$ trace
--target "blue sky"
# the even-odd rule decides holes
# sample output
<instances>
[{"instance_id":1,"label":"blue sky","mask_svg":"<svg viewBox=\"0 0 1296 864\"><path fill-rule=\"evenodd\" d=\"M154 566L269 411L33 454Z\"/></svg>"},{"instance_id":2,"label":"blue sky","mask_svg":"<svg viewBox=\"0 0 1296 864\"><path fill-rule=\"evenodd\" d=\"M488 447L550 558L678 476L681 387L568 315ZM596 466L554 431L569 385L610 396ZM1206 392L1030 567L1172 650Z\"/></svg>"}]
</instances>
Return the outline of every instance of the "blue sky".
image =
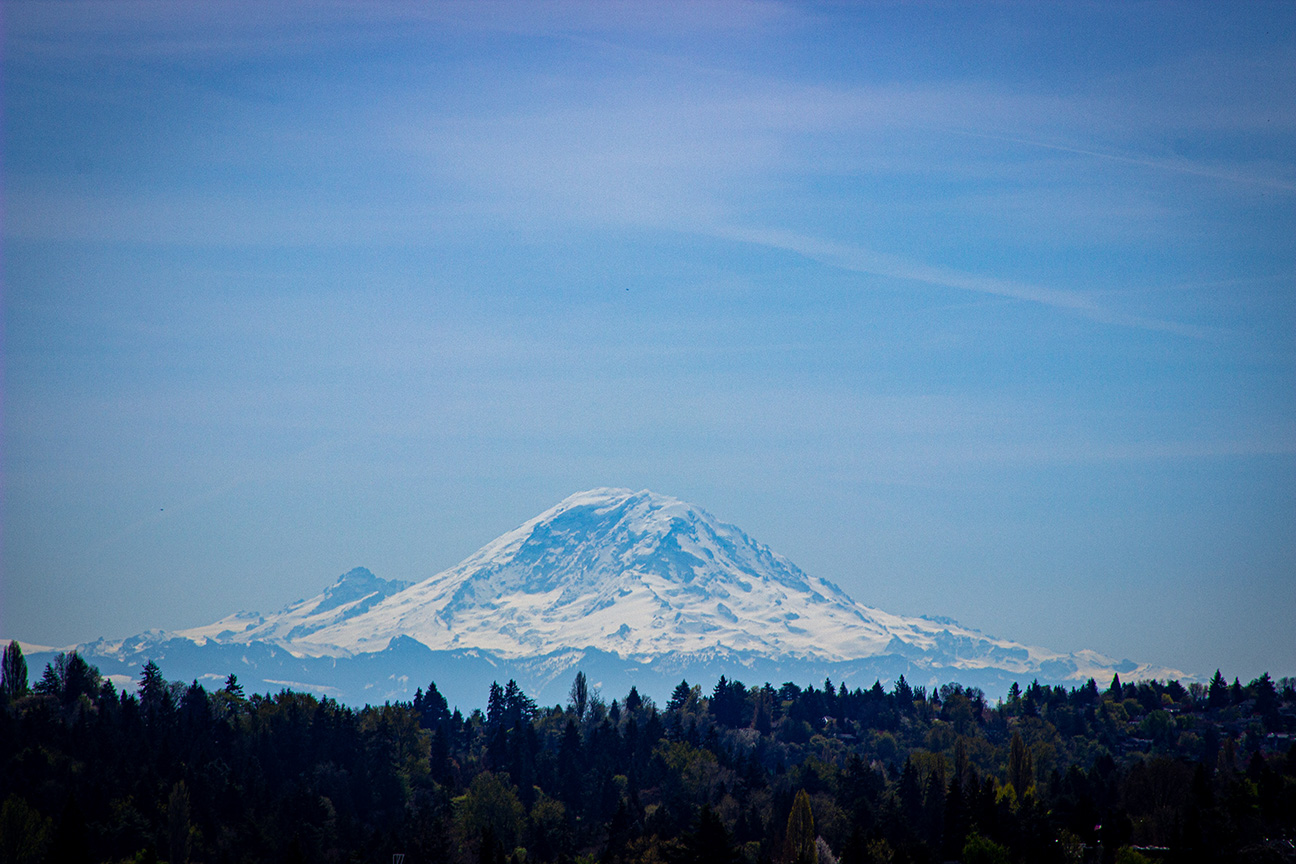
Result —
<instances>
[{"instance_id":1,"label":"blue sky","mask_svg":"<svg viewBox=\"0 0 1296 864\"><path fill-rule=\"evenodd\" d=\"M424 579L574 491L602 485L648 488L696 502L867 603L898 613L947 615L1000 636L1065 650L1089 648L1200 674L1296 674L1296 7L1289 4L326 3L14 2L4 8L3 530L0 635L51 645L203 623L237 609L273 610L360 564L387 578Z\"/></svg>"}]
</instances>

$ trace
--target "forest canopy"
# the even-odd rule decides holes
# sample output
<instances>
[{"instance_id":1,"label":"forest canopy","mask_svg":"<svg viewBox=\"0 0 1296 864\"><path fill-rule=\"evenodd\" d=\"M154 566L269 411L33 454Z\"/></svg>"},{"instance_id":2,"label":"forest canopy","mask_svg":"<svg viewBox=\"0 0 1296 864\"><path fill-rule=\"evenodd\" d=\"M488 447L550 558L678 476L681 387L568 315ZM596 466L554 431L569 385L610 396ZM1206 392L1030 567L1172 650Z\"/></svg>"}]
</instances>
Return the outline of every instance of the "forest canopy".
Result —
<instances>
[{"instance_id":1,"label":"forest canopy","mask_svg":"<svg viewBox=\"0 0 1296 864\"><path fill-rule=\"evenodd\" d=\"M141 668L135 693L120 691L74 651L58 656L31 687L20 648L12 642L0 663L0 862L390 861L399 852L406 862L660 862L848 864L871 862L1296 861L1296 691L1291 678L1228 682L1218 671L1210 683L1091 681L1072 689L1029 682L992 701L982 692L953 682L931 690L900 680L850 690L845 685L747 684L722 677L708 689L682 680L664 707L632 690L609 700L578 673L566 705L540 706L512 680L490 687L483 710L453 711L432 681L409 701L357 708L305 693L245 694L233 673L217 688L166 679L153 661Z\"/></svg>"}]
</instances>

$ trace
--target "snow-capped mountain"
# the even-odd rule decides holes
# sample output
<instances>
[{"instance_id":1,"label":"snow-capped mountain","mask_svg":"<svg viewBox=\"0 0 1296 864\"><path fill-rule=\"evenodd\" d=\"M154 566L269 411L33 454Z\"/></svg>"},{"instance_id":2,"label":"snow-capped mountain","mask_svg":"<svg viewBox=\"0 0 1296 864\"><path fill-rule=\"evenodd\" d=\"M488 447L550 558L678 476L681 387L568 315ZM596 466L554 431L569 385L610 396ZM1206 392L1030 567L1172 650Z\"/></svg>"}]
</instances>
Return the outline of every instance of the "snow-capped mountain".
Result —
<instances>
[{"instance_id":1,"label":"snow-capped mountain","mask_svg":"<svg viewBox=\"0 0 1296 864\"><path fill-rule=\"evenodd\" d=\"M479 649L510 659L546 654L560 648L592 648L643 662L667 655L755 654L769 657L845 661L887 654L940 655L942 664L964 669L990 665L1025 672L1060 655L992 638L952 622L895 616L855 602L833 582L811 576L738 529L683 501L644 490L597 489L578 493L490 543L460 564L352 615L283 643L298 653L329 655L381 651L395 636L409 636L433 649Z\"/></svg>"},{"instance_id":2,"label":"snow-capped mountain","mask_svg":"<svg viewBox=\"0 0 1296 864\"><path fill-rule=\"evenodd\" d=\"M433 649L478 648L512 659L546 653L557 648L594 648L638 659L717 650L842 659L878 654L894 634L888 627L913 635L902 621L859 607L834 584L810 576L737 529L682 501L645 491L598 489L574 495L486 546L460 564L383 601L362 614L346 618L295 641L296 650L332 654L338 647L354 653L382 649L394 637L407 634Z\"/></svg>"},{"instance_id":3,"label":"snow-capped mountain","mask_svg":"<svg viewBox=\"0 0 1296 864\"><path fill-rule=\"evenodd\" d=\"M146 655L185 658L184 663L226 663L242 676L250 665L266 684L330 691L349 699L408 696L425 669L440 670L439 681L515 677L540 695L580 665L651 691L658 678L663 689L684 674L778 681L825 674L863 686L903 674L916 683L958 682L997 689L1016 679L1071 683L1093 677L1172 677L1181 673L1109 658L1092 651L1064 654L996 638L946 619L901 617L858 603L831 582L808 574L738 529L683 501L646 491L602 488L576 494L483 547L460 564L416 584L383 580L361 567L348 572L322 594L290 605L270 616L241 612L204 627L170 633L152 632L117 644L93 643L94 655L127 664Z\"/></svg>"},{"instance_id":4,"label":"snow-capped mountain","mask_svg":"<svg viewBox=\"0 0 1296 864\"><path fill-rule=\"evenodd\" d=\"M177 631L176 635L201 643L207 640L234 643L249 643L255 641L268 641L286 645L361 614L410 586L410 582L380 579L364 567L357 567L344 574L319 596L297 601L268 617L255 613L239 612L206 626Z\"/></svg>"}]
</instances>

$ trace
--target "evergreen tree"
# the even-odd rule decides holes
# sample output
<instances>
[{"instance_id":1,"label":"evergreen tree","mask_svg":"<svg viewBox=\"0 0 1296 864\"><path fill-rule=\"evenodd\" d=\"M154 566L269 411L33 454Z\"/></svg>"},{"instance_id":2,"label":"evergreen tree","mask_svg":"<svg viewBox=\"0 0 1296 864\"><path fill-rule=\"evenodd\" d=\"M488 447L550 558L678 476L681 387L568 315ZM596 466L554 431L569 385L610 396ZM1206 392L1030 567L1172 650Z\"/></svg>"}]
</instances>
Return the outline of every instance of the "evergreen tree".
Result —
<instances>
[{"instance_id":1,"label":"evergreen tree","mask_svg":"<svg viewBox=\"0 0 1296 864\"><path fill-rule=\"evenodd\" d=\"M42 676L33 689L35 693L48 696L58 696L61 691L61 683L52 663L47 663L43 671Z\"/></svg>"},{"instance_id":2,"label":"evergreen tree","mask_svg":"<svg viewBox=\"0 0 1296 864\"><path fill-rule=\"evenodd\" d=\"M730 682L722 675L716 685L711 700L711 711L717 722L726 727L736 727L742 723L746 689L740 682Z\"/></svg>"},{"instance_id":3,"label":"evergreen tree","mask_svg":"<svg viewBox=\"0 0 1296 864\"><path fill-rule=\"evenodd\" d=\"M1141 836L1168 846L1167 861L1255 860L1273 837L1294 836L1296 815L1288 800L1296 772L1296 747L1283 756L1261 748L1260 722L1289 686L1263 675L1244 687L1242 701L1222 713L1207 711L1207 687L1179 701L1171 684L1123 684L1134 717L1171 695L1192 735L1165 737L1151 754L1126 746L1132 730L1102 716L1124 714L1094 684L1067 691L1033 682L1020 696L1036 701L1042 719L1014 720L1007 709L952 733L946 723L973 698L971 689L946 684L901 719L879 682L871 691L826 687L744 688L726 677L709 700L717 716L727 693L743 696L742 720L775 714L780 693L793 723L770 723L769 735L727 730L703 711L670 730L649 700L633 711L628 696L619 728L589 705L583 725L561 708L533 713L516 681L497 689L493 728L477 710L467 722L457 711L428 732L420 725L425 712L446 712L433 686L410 702L354 709L298 692L251 696L236 723L226 722L236 679L210 700L200 684L167 683L153 662L144 667L138 700L104 683L91 694L98 671L70 652L50 664L40 686L49 697L8 702L0 712L0 769L7 789L0 804L0 861L150 860L361 861L388 847L411 853L409 860L568 861L593 854L606 864L646 861L725 864L744 843L743 860L833 864L837 848L844 864L886 861L1061 861L1084 843L1114 851ZM803 720L822 718L830 691L841 723L830 760L819 756L823 738L810 744ZM1028 736L1058 766L1038 786ZM978 775L976 765L1001 767L1004 785ZM701 688L685 686L682 705L696 704ZM816 839L815 815L833 845Z\"/></svg>"},{"instance_id":4,"label":"evergreen tree","mask_svg":"<svg viewBox=\"0 0 1296 864\"><path fill-rule=\"evenodd\" d=\"M1010 752L1008 770L1008 781L1015 789L1018 796L1024 796L1033 784L1034 773L1032 756L1019 732L1014 731L1010 745Z\"/></svg>"},{"instance_id":5,"label":"evergreen tree","mask_svg":"<svg viewBox=\"0 0 1296 864\"><path fill-rule=\"evenodd\" d=\"M183 694L180 705L182 721L185 727L193 731L204 730L211 718L209 698L204 688L195 679Z\"/></svg>"},{"instance_id":6,"label":"evergreen tree","mask_svg":"<svg viewBox=\"0 0 1296 864\"><path fill-rule=\"evenodd\" d=\"M583 761L581 740L576 725L572 720L568 720L563 733L558 755L558 770L560 777L560 795L563 802L568 807L578 811L581 800L581 786Z\"/></svg>"},{"instance_id":7,"label":"evergreen tree","mask_svg":"<svg viewBox=\"0 0 1296 864\"><path fill-rule=\"evenodd\" d=\"M55 662L62 660L63 701L69 705L83 695L92 699L98 694L102 679L98 669L85 661L77 651L59 655Z\"/></svg>"},{"instance_id":8,"label":"evergreen tree","mask_svg":"<svg viewBox=\"0 0 1296 864\"><path fill-rule=\"evenodd\" d=\"M1253 681L1247 688L1252 694L1255 700L1255 713L1261 717L1267 728L1271 731L1278 731L1281 725L1281 720L1278 709L1279 704L1277 691L1269 674L1265 672L1261 677Z\"/></svg>"},{"instance_id":9,"label":"evergreen tree","mask_svg":"<svg viewBox=\"0 0 1296 864\"><path fill-rule=\"evenodd\" d=\"M143 668L138 691L141 711L148 720L153 721L157 720L171 708L171 701L170 690L158 667L154 661L149 660Z\"/></svg>"},{"instance_id":10,"label":"evergreen tree","mask_svg":"<svg viewBox=\"0 0 1296 864\"><path fill-rule=\"evenodd\" d=\"M688 704L691 694L691 688L686 680L682 680L674 690L671 697L666 706L668 711L676 711L681 709Z\"/></svg>"},{"instance_id":11,"label":"evergreen tree","mask_svg":"<svg viewBox=\"0 0 1296 864\"><path fill-rule=\"evenodd\" d=\"M534 717L537 709L536 702L525 694L515 680L510 679L504 689L503 694L503 719L505 727L511 729L523 723L530 723Z\"/></svg>"},{"instance_id":12,"label":"evergreen tree","mask_svg":"<svg viewBox=\"0 0 1296 864\"><path fill-rule=\"evenodd\" d=\"M1215 710L1229 706L1229 701L1228 685L1218 668L1209 683L1208 691L1207 704L1210 709Z\"/></svg>"},{"instance_id":13,"label":"evergreen tree","mask_svg":"<svg viewBox=\"0 0 1296 864\"><path fill-rule=\"evenodd\" d=\"M99 670L85 661L76 651L57 654L52 662L47 664L41 679L35 687L36 692L58 698L66 706L70 706L83 695L93 700L98 695L102 681Z\"/></svg>"},{"instance_id":14,"label":"evergreen tree","mask_svg":"<svg viewBox=\"0 0 1296 864\"><path fill-rule=\"evenodd\" d=\"M680 860L689 864L736 864L738 858L733 846L733 841L723 822L708 804L703 806L692 830L684 835L682 845L684 854Z\"/></svg>"},{"instance_id":15,"label":"evergreen tree","mask_svg":"<svg viewBox=\"0 0 1296 864\"><path fill-rule=\"evenodd\" d=\"M923 799L921 784L918 772L912 760L907 757L901 772L897 790L898 801L904 823L912 828L921 824Z\"/></svg>"},{"instance_id":16,"label":"evergreen tree","mask_svg":"<svg viewBox=\"0 0 1296 864\"><path fill-rule=\"evenodd\" d=\"M934 848L940 848L944 832L944 821L946 806L946 764L943 756L938 755L928 777L927 786L924 792L923 827L923 835Z\"/></svg>"},{"instance_id":17,"label":"evergreen tree","mask_svg":"<svg viewBox=\"0 0 1296 864\"><path fill-rule=\"evenodd\" d=\"M489 692L486 718L488 727L493 729L503 724L505 712L504 691L497 682L492 682Z\"/></svg>"},{"instance_id":18,"label":"evergreen tree","mask_svg":"<svg viewBox=\"0 0 1296 864\"><path fill-rule=\"evenodd\" d=\"M952 779L951 786L965 787L969 774L969 757L966 737L961 735L956 740L954 775Z\"/></svg>"},{"instance_id":19,"label":"evergreen tree","mask_svg":"<svg viewBox=\"0 0 1296 864\"><path fill-rule=\"evenodd\" d=\"M755 695L755 707L751 726L763 735L770 734L772 727L771 694L763 689Z\"/></svg>"},{"instance_id":20,"label":"evergreen tree","mask_svg":"<svg viewBox=\"0 0 1296 864\"><path fill-rule=\"evenodd\" d=\"M237 677L234 673L230 673L227 678L223 687L222 692L237 700L241 700L245 698L244 689L238 682Z\"/></svg>"},{"instance_id":21,"label":"evergreen tree","mask_svg":"<svg viewBox=\"0 0 1296 864\"><path fill-rule=\"evenodd\" d=\"M636 687L632 686L625 700L625 709L627 713L632 715L639 710L643 703L643 701Z\"/></svg>"},{"instance_id":22,"label":"evergreen tree","mask_svg":"<svg viewBox=\"0 0 1296 864\"><path fill-rule=\"evenodd\" d=\"M190 798L185 784L182 779L172 787L167 804L168 840L171 864L188 864L191 849L190 822Z\"/></svg>"},{"instance_id":23,"label":"evergreen tree","mask_svg":"<svg viewBox=\"0 0 1296 864\"><path fill-rule=\"evenodd\" d=\"M906 681L902 673L899 677L895 685L894 694L898 706L902 712L907 712L912 709L914 698L914 691Z\"/></svg>"},{"instance_id":24,"label":"evergreen tree","mask_svg":"<svg viewBox=\"0 0 1296 864\"><path fill-rule=\"evenodd\" d=\"M448 702L438 689L435 682L431 682L426 693L417 698L414 706L420 717L421 724L426 728L440 728L451 718Z\"/></svg>"},{"instance_id":25,"label":"evergreen tree","mask_svg":"<svg viewBox=\"0 0 1296 864\"><path fill-rule=\"evenodd\" d=\"M964 782L960 779L959 772L956 766L955 775L951 780L945 802L945 811L943 815L943 849L946 860L954 860L961 850L966 837L968 826L967 808ZM959 744L963 745L963 739L959 738ZM966 760L966 749L964 744L964 757Z\"/></svg>"},{"instance_id":26,"label":"evergreen tree","mask_svg":"<svg viewBox=\"0 0 1296 864\"><path fill-rule=\"evenodd\" d=\"M28 688L28 667L20 645L13 639L4 650L3 658L0 662L0 702L11 701L26 695Z\"/></svg>"},{"instance_id":27,"label":"evergreen tree","mask_svg":"<svg viewBox=\"0 0 1296 864\"><path fill-rule=\"evenodd\" d=\"M588 685L587 678L583 671L578 671L572 684L569 694L569 704L578 721L583 719L588 705Z\"/></svg>"}]
</instances>

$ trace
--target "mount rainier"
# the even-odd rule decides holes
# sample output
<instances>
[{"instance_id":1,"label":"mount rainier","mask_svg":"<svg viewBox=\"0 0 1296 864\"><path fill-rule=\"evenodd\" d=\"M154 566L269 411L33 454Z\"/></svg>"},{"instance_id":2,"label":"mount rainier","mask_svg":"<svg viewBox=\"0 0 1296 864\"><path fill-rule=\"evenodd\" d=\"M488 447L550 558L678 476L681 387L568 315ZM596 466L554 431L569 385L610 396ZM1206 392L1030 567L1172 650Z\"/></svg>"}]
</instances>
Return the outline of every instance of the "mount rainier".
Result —
<instances>
[{"instance_id":1,"label":"mount rainier","mask_svg":"<svg viewBox=\"0 0 1296 864\"><path fill-rule=\"evenodd\" d=\"M1012 680L1075 684L1091 677L1178 677L1180 673L1086 651L1066 654L995 638L945 619L902 617L860 604L828 580L806 574L785 558L693 505L647 491L595 489L572 496L483 547L456 566L415 584L381 579L362 567L351 570L318 596L289 605L270 616L239 612L207 626L172 632L154 631L116 642L101 640L76 647L105 673L135 678L146 659L156 660L168 677L218 682L233 671L248 690L305 689L357 703L409 697L432 679L451 700L468 707L480 703L491 681L513 678L542 701L560 699L577 667L612 693L624 693L631 685L659 697L683 677L706 683L723 674L749 683L833 680L862 688L903 675L913 683L933 685L953 680L1000 695Z\"/></svg>"}]
</instances>

